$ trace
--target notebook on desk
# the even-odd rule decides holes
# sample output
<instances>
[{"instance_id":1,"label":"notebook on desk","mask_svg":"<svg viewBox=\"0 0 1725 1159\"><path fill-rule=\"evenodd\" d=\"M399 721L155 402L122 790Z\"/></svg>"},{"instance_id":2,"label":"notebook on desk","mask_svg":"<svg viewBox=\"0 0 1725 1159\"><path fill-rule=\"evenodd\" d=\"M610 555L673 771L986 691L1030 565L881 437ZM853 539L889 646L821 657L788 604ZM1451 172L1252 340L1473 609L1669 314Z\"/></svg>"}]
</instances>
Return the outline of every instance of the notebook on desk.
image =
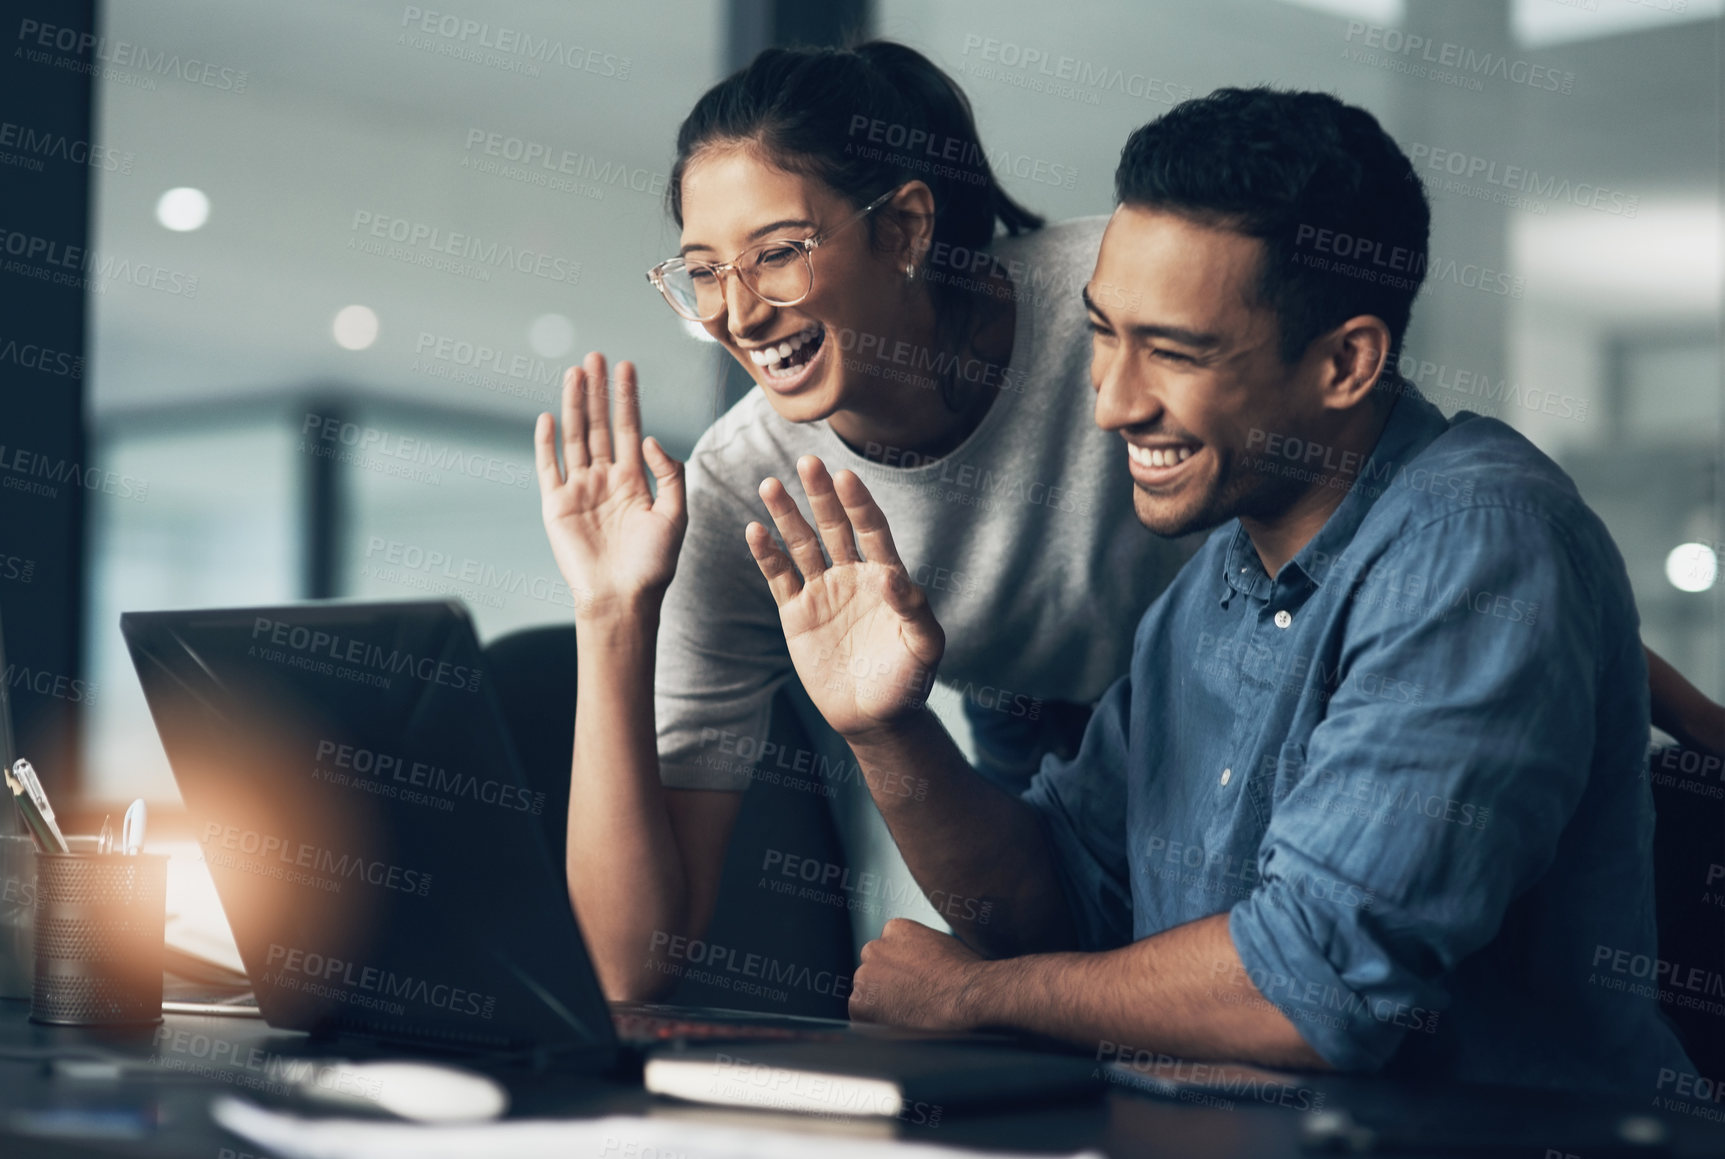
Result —
<instances>
[{"instance_id":1,"label":"notebook on desk","mask_svg":"<svg viewBox=\"0 0 1725 1159\"><path fill-rule=\"evenodd\" d=\"M840 1048L851 1035L874 1041L894 1034L835 1020L644 1005L609 1007L602 995L526 779L487 679L479 643L464 607L452 602L323 603L278 607L124 614L121 628L263 1017L279 1028L477 1051L544 1049L603 1068L627 1050L693 1042L822 1043Z\"/></svg>"}]
</instances>

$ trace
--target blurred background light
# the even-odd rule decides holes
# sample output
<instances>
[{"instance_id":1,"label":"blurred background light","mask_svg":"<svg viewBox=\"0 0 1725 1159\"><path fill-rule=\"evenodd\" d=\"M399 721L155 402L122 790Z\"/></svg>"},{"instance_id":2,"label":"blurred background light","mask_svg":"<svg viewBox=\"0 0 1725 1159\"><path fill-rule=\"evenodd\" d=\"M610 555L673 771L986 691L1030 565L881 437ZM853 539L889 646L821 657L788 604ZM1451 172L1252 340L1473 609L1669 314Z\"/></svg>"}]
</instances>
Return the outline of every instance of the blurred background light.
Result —
<instances>
[{"instance_id":1,"label":"blurred background light","mask_svg":"<svg viewBox=\"0 0 1725 1159\"><path fill-rule=\"evenodd\" d=\"M1691 542L1679 545L1668 554L1665 563L1666 575L1672 585L1681 591L1695 593L1709 591L1717 579L1717 557L1715 551L1707 544Z\"/></svg>"},{"instance_id":2,"label":"blurred background light","mask_svg":"<svg viewBox=\"0 0 1725 1159\"><path fill-rule=\"evenodd\" d=\"M1515 0L1512 9L1512 27L1518 44L1534 49L1570 42L1608 37L1643 28L1716 18L1725 10L1725 0Z\"/></svg>"},{"instance_id":3,"label":"blurred background light","mask_svg":"<svg viewBox=\"0 0 1725 1159\"><path fill-rule=\"evenodd\" d=\"M349 350L363 350L372 346L378 336L379 322L377 314L367 306L355 304L345 307L336 314L332 327L334 338L338 345Z\"/></svg>"},{"instance_id":4,"label":"blurred background light","mask_svg":"<svg viewBox=\"0 0 1725 1159\"><path fill-rule=\"evenodd\" d=\"M210 200L203 191L192 187L176 187L162 194L156 205L156 216L161 225L174 232L187 232L199 229L207 222L210 210Z\"/></svg>"}]
</instances>

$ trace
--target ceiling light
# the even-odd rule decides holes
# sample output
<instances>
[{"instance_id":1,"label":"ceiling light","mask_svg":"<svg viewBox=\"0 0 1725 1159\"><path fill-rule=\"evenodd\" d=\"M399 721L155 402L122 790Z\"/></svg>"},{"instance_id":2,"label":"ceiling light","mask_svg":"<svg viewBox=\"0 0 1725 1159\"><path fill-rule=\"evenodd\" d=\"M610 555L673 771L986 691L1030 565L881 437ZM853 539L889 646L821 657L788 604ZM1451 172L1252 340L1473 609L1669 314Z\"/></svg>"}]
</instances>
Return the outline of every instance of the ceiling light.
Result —
<instances>
[{"instance_id":1,"label":"ceiling light","mask_svg":"<svg viewBox=\"0 0 1725 1159\"><path fill-rule=\"evenodd\" d=\"M364 350L375 342L379 329L379 319L375 312L368 307L356 304L345 307L336 314L332 328L334 338L338 345L349 350Z\"/></svg>"},{"instance_id":2,"label":"ceiling light","mask_svg":"<svg viewBox=\"0 0 1725 1159\"><path fill-rule=\"evenodd\" d=\"M1717 577L1717 557L1713 549L1705 543L1691 542L1679 545L1668 554L1665 563L1665 572L1670 583L1681 591L1697 593L1711 590Z\"/></svg>"},{"instance_id":3,"label":"ceiling light","mask_svg":"<svg viewBox=\"0 0 1725 1159\"><path fill-rule=\"evenodd\" d=\"M210 210L210 200L203 191L190 187L178 187L166 191L159 199L156 206L156 215L161 225L174 232L187 232L197 230L206 223Z\"/></svg>"}]
</instances>

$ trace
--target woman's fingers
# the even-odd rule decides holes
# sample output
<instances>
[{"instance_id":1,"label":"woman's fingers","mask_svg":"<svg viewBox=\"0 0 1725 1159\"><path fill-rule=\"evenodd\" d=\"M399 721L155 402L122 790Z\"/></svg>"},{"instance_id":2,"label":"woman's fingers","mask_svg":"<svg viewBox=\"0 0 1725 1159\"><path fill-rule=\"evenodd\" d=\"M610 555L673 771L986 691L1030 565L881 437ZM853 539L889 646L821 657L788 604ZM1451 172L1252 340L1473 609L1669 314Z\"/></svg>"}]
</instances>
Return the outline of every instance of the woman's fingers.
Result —
<instances>
[{"instance_id":1,"label":"woman's fingers","mask_svg":"<svg viewBox=\"0 0 1725 1159\"><path fill-rule=\"evenodd\" d=\"M892 571L885 587L886 602L897 614L908 620L913 620L920 616L927 605L927 597L923 589L912 581L907 571L901 568Z\"/></svg>"},{"instance_id":2,"label":"woman's fingers","mask_svg":"<svg viewBox=\"0 0 1725 1159\"><path fill-rule=\"evenodd\" d=\"M655 438L649 436L641 443L647 464L655 476L656 491L652 506L653 510L680 526L686 519L686 499L683 464L669 454Z\"/></svg>"},{"instance_id":3,"label":"woman's fingers","mask_svg":"<svg viewBox=\"0 0 1725 1159\"><path fill-rule=\"evenodd\" d=\"M760 522L750 522L745 529L745 537L751 553L768 584L776 604L782 607L801 592L803 583L791 561L775 544L771 535Z\"/></svg>"},{"instance_id":4,"label":"woman's fingers","mask_svg":"<svg viewBox=\"0 0 1725 1159\"><path fill-rule=\"evenodd\" d=\"M590 462L586 438L586 415L584 410L585 372L581 366L566 369L561 402L564 463L567 471L587 467Z\"/></svg>"},{"instance_id":5,"label":"woman's fingers","mask_svg":"<svg viewBox=\"0 0 1725 1159\"><path fill-rule=\"evenodd\" d=\"M847 469L840 472L833 480L834 491L842 505L849 522L854 529L863 551L870 561L903 570L904 566L897 552L886 518L862 481L854 472Z\"/></svg>"},{"instance_id":6,"label":"woman's fingers","mask_svg":"<svg viewBox=\"0 0 1725 1159\"><path fill-rule=\"evenodd\" d=\"M613 458L609 410L609 386L606 360L602 353L595 351L589 353L584 361L586 435L588 451L593 462L608 461Z\"/></svg>"},{"instance_id":7,"label":"woman's fingers","mask_svg":"<svg viewBox=\"0 0 1725 1159\"><path fill-rule=\"evenodd\" d=\"M633 362L618 363L616 384L616 443L612 440L611 390L607 388L607 363L601 352L590 352L582 365L566 369L561 402L564 468L559 470L555 455L556 423L545 415L535 429L535 460L542 491L563 485L572 471L613 462L640 469L644 450L653 457L650 467L658 481L661 500L653 504L662 513L681 522L685 509L683 466L654 440L648 449L641 435L638 377Z\"/></svg>"},{"instance_id":8,"label":"woman's fingers","mask_svg":"<svg viewBox=\"0 0 1725 1159\"><path fill-rule=\"evenodd\" d=\"M817 456L805 455L798 460L798 472L809 500L821 540L834 565L860 562L850 521L841 502L834 491L833 482L823 462Z\"/></svg>"},{"instance_id":9,"label":"woman's fingers","mask_svg":"<svg viewBox=\"0 0 1725 1159\"><path fill-rule=\"evenodd\" d=\"M817 536L799 511L782 484L775 478L769 478L761 483L759 493L769 511L793 562L806 578L812 579L828 569Z\"/></svg>"},{"instance_id":10,"label":"woman's fingers","mask_svg":"<svg viewBox=\"0 0 1725 1159\"><path fill-rule=\"evenodd\" d=\"M537 417L534 432L534 449L536 472L541 494L545 495L563 484L563 476L558 467L554 442L556 425L553 416L548 413L542 413Z\"/></svg>"},{"instance_id":11,"label":"woman's fingers","mask_svg":"<svg viewBox=\"0 0 1725 1159\"><path fill-rule=\"evenodd\" d=\"M638 466L641 460L641 425L636 368L631 361L623 361L618 364L613 392L615 396L614 412L616 443L616 458L619 463Z\"/></svg>"}]
</instances>

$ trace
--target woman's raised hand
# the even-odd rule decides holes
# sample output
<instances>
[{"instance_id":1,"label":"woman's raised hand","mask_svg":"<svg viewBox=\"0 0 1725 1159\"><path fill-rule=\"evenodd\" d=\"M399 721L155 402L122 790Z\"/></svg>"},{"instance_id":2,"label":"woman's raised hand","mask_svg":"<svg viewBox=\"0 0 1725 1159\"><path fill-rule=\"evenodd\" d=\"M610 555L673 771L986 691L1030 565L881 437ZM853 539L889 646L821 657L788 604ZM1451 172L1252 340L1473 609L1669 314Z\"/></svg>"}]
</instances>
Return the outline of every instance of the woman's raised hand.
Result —
<instances>
[{"instance_id":1,"label":"woman's raised hand","mask_svg":"<svg viewBox=\"0 0 1725 1159\"><path fill-rule=\"evenodd\" d=\"M886 519L861 480L850 470L832 478L819 458L804 455L797 468L819 530L818 538L776 477L763 481L759 491L790 554L780 549L762 523L751 523L746 530L747 542L779 608L790 657L811 700L841 737L857 738L911 716L923 707L944 649L944 635L921 588L914 583L896 551Z\"/></svg>"},{"instance_id":2,"label":"woman's raised hand","mask_svg":"<svg viewBox=\"0 0 1725 1159\"><path fill-rule=\"evenodd\" d=\"M544 526L559 568L573 592L578 620L632 612L657 601L671 580L687 523L683 464L668 454L654 438L642 439L636 372L632 362L619 362L614 385L608 378L605 356L596 352L565 373L562 401L563 467L559 467L556 451L556 423L550 414L540 414L535 427L535 457ZM646 481L649 467L658 483L656 497Z\"/></svg>"}]
</instances>

